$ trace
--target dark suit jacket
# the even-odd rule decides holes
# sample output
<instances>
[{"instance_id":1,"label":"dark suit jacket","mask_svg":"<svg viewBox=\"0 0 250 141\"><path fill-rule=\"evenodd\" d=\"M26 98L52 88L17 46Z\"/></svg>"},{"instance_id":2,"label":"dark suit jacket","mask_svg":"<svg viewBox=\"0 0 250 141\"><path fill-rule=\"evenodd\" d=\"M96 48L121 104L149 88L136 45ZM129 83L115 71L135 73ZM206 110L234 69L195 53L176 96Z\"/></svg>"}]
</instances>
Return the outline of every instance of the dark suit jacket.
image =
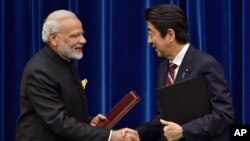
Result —
<instances>
[{"instance_id":1,"label":"dark suit jacket","mask_svg":"<svg viewBox=\"0 0 250 141\"><path fill-rule=\"evenodd\" d=\"M196 76L201 75L205 76L206 80L208 84L208 87L211 92L210 98L211 106L211 114L199 118L184 124L180 126L182 126L184 133L185 140L195 141L196 140L218 141L222 141L226 140L226 132L229 124L233 123L234 117L231 94L225 79L224 73L219 63L211 56L207 54L201 52L192 46L190 46L187 51L180 66L174 83L186 80ZM159 108L158 106L158 113L151 122L146 123L138 128L139 136L140 134L141 141L153 141L160 137L162 132L162 128L159 121L160 117ZM158 88L165 86L167 78L168 67L169 61L165 60L160 64L158 74Z\"/></svg>"},{"instance_id":2,"label":"dark suit jacket","mask_svg":"<svg viewBox=\"0 0 250 141\"><path fill-rule=\"evenodd\" d=\"M24 71L21 86L21 111L17 126L17 131L16 140L19 141L81 141L85 140L98 141L107 141L110 133L110 131L105 129L91 127L89 124L90 120L87 108L87 102L85 96L85 92L81 85L79 76L75 64L64 59L58 56L50 47L46 46L33 57L27 64Z\"/></svg>"}]
</instances>

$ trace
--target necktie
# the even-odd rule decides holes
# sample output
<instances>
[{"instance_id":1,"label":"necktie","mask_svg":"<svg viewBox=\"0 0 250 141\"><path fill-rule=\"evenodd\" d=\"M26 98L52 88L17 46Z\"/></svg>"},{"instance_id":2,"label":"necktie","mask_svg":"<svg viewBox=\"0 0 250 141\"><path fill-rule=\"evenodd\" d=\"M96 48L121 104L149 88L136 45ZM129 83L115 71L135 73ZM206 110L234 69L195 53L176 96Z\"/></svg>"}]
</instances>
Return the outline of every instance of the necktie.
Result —
<instances>
[{"instance_id":1,"label":"necktie","mask_svg":"<svg viewBox=\"0 0 250 141\"><path fill-rule=\"evenodd\" d=\"M167 86L169 86L173 84L174 80L174 72L177 66L177 65L171 62L169 65L168 75L167 82Z\"/></svg>"}]
</instances>

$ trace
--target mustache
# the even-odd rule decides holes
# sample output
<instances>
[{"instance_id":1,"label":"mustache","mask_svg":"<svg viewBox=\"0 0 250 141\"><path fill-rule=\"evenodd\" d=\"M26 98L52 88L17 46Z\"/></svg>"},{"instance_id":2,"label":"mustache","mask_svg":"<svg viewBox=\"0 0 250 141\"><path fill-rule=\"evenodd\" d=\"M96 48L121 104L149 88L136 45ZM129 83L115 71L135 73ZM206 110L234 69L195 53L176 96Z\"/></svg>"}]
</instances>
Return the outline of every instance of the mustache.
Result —
<instances>
[{"instance_id":1,"label":"mustache","mask_svg":"<svg viewBox=\"0 0 250 141\"><path fill-rule=\"evenodd\" d=\"M75 49L78 48L83 48L83 45L77 45L72 47Z\"/></svg>"}]
</instances>

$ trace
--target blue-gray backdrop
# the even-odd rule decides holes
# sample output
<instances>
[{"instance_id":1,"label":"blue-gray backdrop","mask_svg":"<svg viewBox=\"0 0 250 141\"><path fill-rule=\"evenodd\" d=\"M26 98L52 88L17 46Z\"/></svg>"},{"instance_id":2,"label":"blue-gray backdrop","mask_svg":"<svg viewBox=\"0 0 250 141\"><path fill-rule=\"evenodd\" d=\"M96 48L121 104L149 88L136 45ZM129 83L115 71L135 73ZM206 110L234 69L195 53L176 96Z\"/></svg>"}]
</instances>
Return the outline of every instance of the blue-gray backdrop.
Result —
<instances>
[{"instance_id":1,"label":"blue-gray backdrop","mask_svg":"<svg viewBox=\"0 0 250 141\"><path fill-rule=\"evenodd\" d=\"M180 5L187 14L189 23L189 32L191 39L191 43L200 49L212 55L220 62L223 67L232 92L234 105L236 113L236 123L243 124L250 124L250 118L250 51L250 0L1 0L0 4L1 8L0 14L1 22L0 40L1 46L0 50L1 66L0 123L0 141L15 141L15 133L16 123L19 113L19 95L20 81L23 69L28 60L43 46L41 38L41 30L43 22L47 15L54 10L61 9L69 9L76 13L83 22L86 33L87 44L84 48L84 58L78 64L81 77L89 80L87 87L87 95L91 116L100 113L106 114L114 104L129 91L134 88L142 98L141 102L114 128L125 127L123 126L134 128L144 122L149 120L155 114L155 104L156 98L154 93L156 86L156 74L158 65L161 60L156 55L153 49L147 45L147 36L146 23L143 17L145 8L154 5L162 3L174 3Z\"/></svg>"}]
</instances>

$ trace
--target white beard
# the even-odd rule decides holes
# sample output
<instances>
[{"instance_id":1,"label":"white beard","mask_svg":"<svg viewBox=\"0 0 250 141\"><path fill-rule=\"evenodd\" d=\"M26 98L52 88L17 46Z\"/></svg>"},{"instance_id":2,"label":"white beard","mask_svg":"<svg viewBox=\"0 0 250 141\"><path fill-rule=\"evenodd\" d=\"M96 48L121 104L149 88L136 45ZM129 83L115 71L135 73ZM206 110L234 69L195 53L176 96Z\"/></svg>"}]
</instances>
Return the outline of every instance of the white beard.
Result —
<instances>
[{"instance_id":1,"label":"white beard","mask_svg":"<svg viewBox=\"0 0 250 141\"><path fill-rule=\"evenodd\" d=\"M83 57L83 53L81 52L76 52L76 51L75 47L76 48L79 46L71 47L68 45L63 41L62 41L58 48L58 53L59 55L68 59L72 59L79 60Z\"/></svg>"}]
</instances>

